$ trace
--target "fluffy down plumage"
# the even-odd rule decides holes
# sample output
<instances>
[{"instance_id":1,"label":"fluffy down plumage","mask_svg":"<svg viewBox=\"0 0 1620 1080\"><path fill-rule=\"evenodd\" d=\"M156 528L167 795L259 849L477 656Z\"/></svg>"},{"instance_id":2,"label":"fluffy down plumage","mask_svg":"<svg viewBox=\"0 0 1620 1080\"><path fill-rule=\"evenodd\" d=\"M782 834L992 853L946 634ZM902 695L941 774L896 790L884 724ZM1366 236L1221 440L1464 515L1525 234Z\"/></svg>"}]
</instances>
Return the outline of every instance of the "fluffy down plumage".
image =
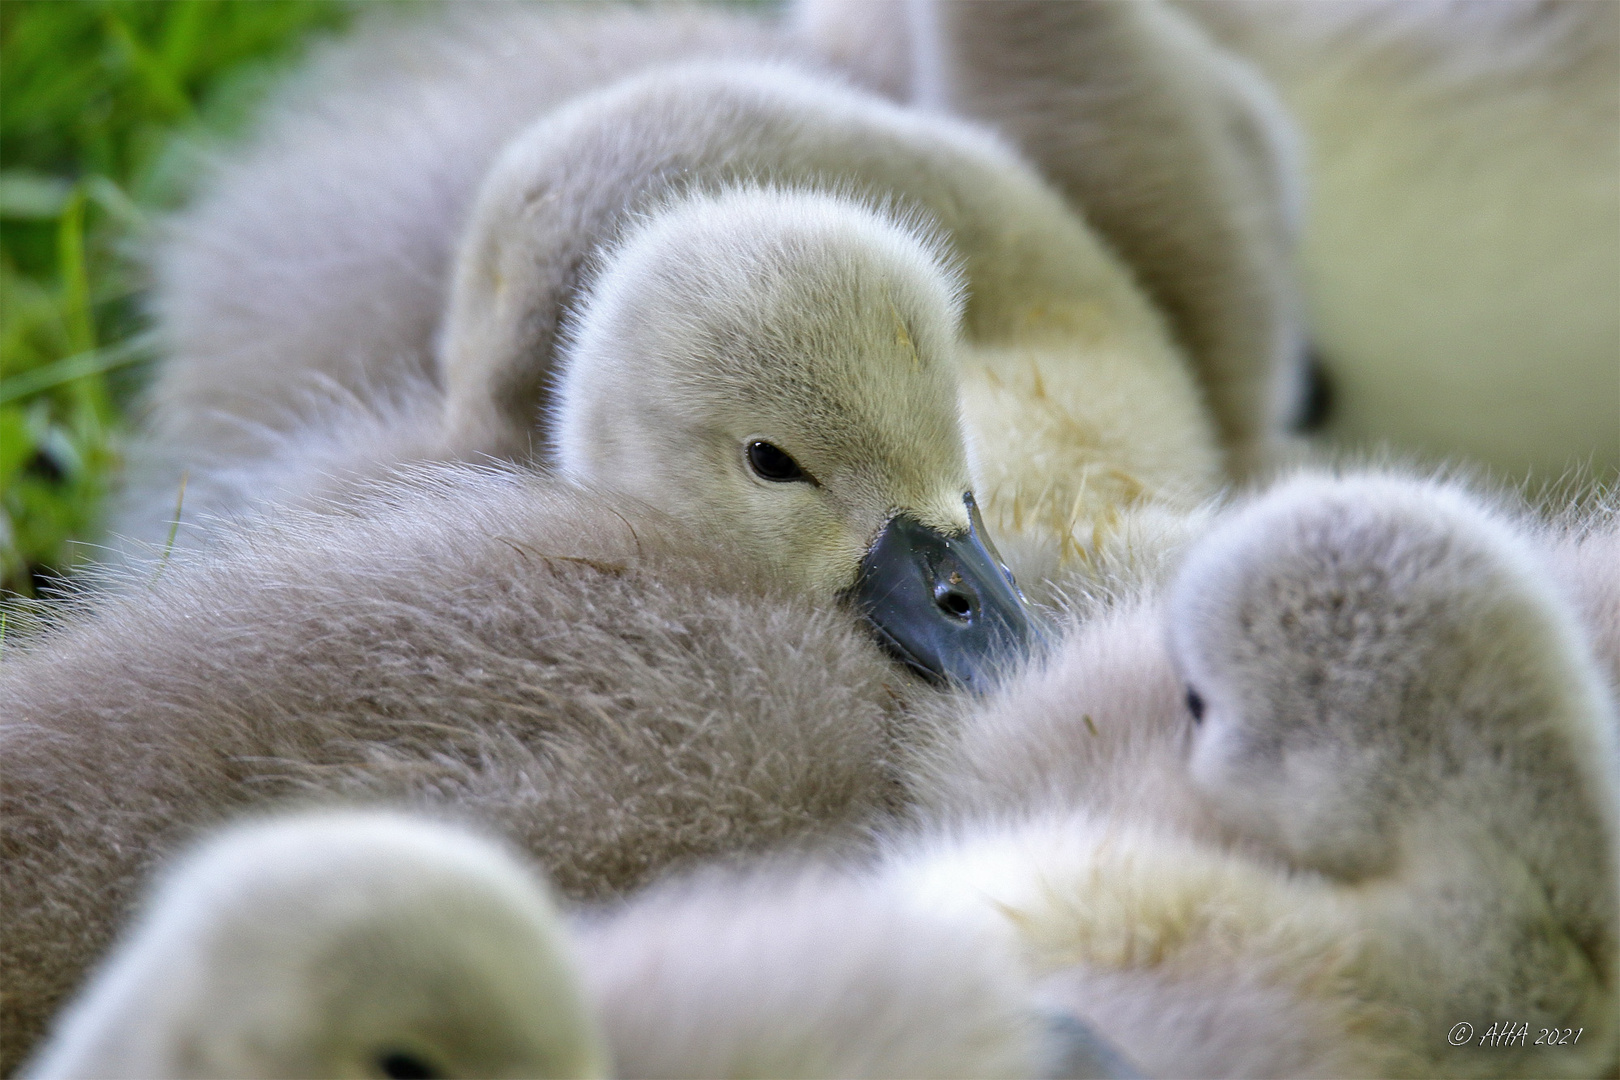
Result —
<instances>
[{"instance_id":1,"label":"fluffy down plumage","mask_svg":"<svg viewBox=\"0 0 1620 1080\"><path fill-rule=\"evenodd\" d=\"M1064 1001L1151 1075L1602 1075L1614 1066L1620 1039L1620 771L1610 612L1580 623L1612 598L1612 576L1570 552L1615 541L1614 517L1596 519L1583 539L1555 539L1449 485L1373 476L1298 478L1234 511L1190 550L1167 597L1126 605L1070 636L1048 665L982 707L960 706L962 734L918 791L952 823L950 842L930 840L899 864L927 904L952 894L1000 924ZM1579 1047L1448 1045L1453 1024L1473 1024L1474 1040L1509 1013L1539 1028L1586 1028Z\"/></svg>"},{"instance_id":2,"label":"fluffy down plumage","mask_svg":"<svg viewBox=\"0 0 1620 1080\"><path fill-rule=\"evenodd\" d=\"M806 72L806 62L768 67L711 62L649 71L607 87L595 75L533 97L527 129L513 120L477 152L488 171L480 191L457 185L429 209L397 180L440 137L433 126L408 139L389 136L392 83L312 73L303 104L284 107L255 148L220 170L208 195L179 220L162 252L156 305L173 354L154 392L154 430L121 529L149 541L165 536L180 473L190 472L188 520L299 492L314 475L402 457L545 459L549 434L538 421L582 269L631 214L676 188L755 178L852 192L932 218L961 261L968 288L961 394L980 503L1021 577L1032 583L1147 545L1161 511L1187 509L1222 477L1215 433L1191 368L1131 270L1015 157L966 123L896 108ZM332 70L368 70L376 55L459 56L445 74L432 63L412 92L438 104L432 123L508 88L482 25L427 39L409 30L377 31L327 59ZM531 22L500 23L512 42L582 33L586 24ZM374 207L328 229L358 189L397 209L381 221ZM611 54L643 32L609 19L595 27ZM379 442L329 436L359 427L391 434ZM257 251L252 281L233 279L248 251ZM418 243L434 255L403 260L398 245ZM220 290L253 297L252 305L222 300Z\"/></svg>"},{"instance_id":3,"label":"fluffy down plumage","mask_svg":"<svg viewBox=\"0 0 1620 1080\"><path fill-rule=\"evenodd\" d=\"M1304 220L1301 266L1316 346L1335 386L1335 405L1323 434L1343 446L1383 441L1438 457L1466 455L1513 479L1557 480L1580 468L1581 480L1611 487L1620 475L1620 316L1620 116L1620 6L1576 0L1248 3L1181 5L1272 80L1302 130L1312 197Z\"/></svg>"},{"instance_id":4,"label":"fluffy down plumage","mask_svg":"<svg viewBox=\"0 0 1620 1080\"><path fill-rule=\"evenodd\" d=\"M607 1052L588 1012L560 917L537 880L505 850L465 831L393 814L327 813L239 826L208 843L171 870L87 995L63 1018L51 1045L25 1068L35 1078L143 1077L454 1076L597 1077L607 1075Z\"/></svg>"},{"instance_id":5,"label":"fluffy down plumage","mask_svg":"<svg viewBox=\"0 0 1620 1080\"><path fill-rule=\"evenodd\" d=\"M1160 2L1053 3L1046 0L895 0L797 0L789 11L795 29L864 86L907 104L973 119L999 133L1027 158L1125 261L1186 352L1230 465L1238 474L1265 464L1300 408L1302 336L1294 257L1301 207L1301 165L1292 124L1266 81L1177 10Z\"/></svg>"},{"instance_id":6,"label":"fluffy down plumage","mask_svg":"<svg viewBox=\"0 0 1620 1080\"><path fill-rule=\"evenodd\" d=\"M1613 540L1612 518L1579 537L1544 534L1448 485L1365 476L1300 478L1234 511L1191 550L1168 596L1133 600L1071 632L1050 657L987 698L939 700L928 710L936 737L909 765L916 805L908 827L889 826L879 854L839 868L791 859L669 882L594 913L575 930L582 980L619 1069L627 1075L1249 1075L1604 1075L1620 1048L1620 764L1613 697L1566 591L1582 574L1567 545ZM1477 1042L1504 1015L1530 1026L1525 1046ZM1543 1029L1580 1035L1551 1048L1532 1041Z\"/></svg>"},{"instance_id":7,"label":"fluffy down plumage","mask_svg":"<svg viewBox=\"0 0 1620 1080\"><path fill-rule=\"evenodd\" d=\"M849 613L818 608L774 582L726 534L669 519L636 502L520 473L461 468L423 475L340 509L256 524L213 561L176 554L150 589L139 584L97 605L92 616L23 649L12 632L0 672L0 752L6 761L1 824L5 1059L9 1068L110 939L151 867L202 829L253 807L315 799L413 806L483 823L533 854L566 896L603 897L635 886L679 861L803 842L861 847L869 825L901 800L901 748L928 739L927 724L907 713L918 683L879 652Z\"/></svg>"}]
</instances>

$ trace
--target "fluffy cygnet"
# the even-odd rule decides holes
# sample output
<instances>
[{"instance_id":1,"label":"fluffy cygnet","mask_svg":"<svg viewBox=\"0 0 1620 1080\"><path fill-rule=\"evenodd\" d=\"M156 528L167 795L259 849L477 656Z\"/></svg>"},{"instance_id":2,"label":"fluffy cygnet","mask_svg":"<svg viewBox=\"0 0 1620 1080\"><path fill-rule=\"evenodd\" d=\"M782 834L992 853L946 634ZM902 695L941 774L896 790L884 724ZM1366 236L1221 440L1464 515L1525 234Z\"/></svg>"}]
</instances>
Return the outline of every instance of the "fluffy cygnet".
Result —
<instances>
[{"instance_id":1,"label":"fluffy cygnet","mask_svg":"<svg viewBox=\"0 0 1620 1080\"><path fill-rule=\"evenodd\" d=\"M614 487L684 520L702 520L733 534L773 576L822 598L850 591L874 541L903 515L925 530L966 536L972 528L969 471L954 399L960 288L941 249L925 235L848 200L806 192L742 189L672 201L653 210L603 257L572 318L571 335L556 375L550 427L556 468L563 476ZM470 405L458 391L467 374L454 369L450 406Z\"/></svg>"},{"instance_id":2,"label":"fluffy cygnet","mask_svg":"<svg viewBox=\"0 0 1620 1080\"><path fill-rule=\"evenodd\" d=\"M1548 573L1569 554L1446 484L1370 476L1297 478L1238 510L1191 549L1166 602L1126 607L1070 636L1046 666L984 704L962 707L962 735L919 789L950 826L897 861L897 877L932 909L975 906L1053 979L1049 989L1150 1075L1602 1075L1620 1051L1620 735L1614 698L1568 596L1583 586ZM1523 1045L1480 1039L1508 1015L1529 1026ZM1612 598L1612 572L1603 569L1586 588Z\"/></svg>"},{"instance_id":3,"label":"fluffy cygnet","mask_svg":"<svg viewBox=\"0 0 1620 1080\"><path fill-rule=\"evenodd\" d=\"M37 1080L70 1080L105 1076L253 1078L306 1077L597 1077L608 1075L608 1054L591 1018L561 920L538 881L501 848L465 831L393 814L349 812L307 816L240 826L211 840L172 869L89 989L60 1019L50 1040L22 1073Z\"/></svg>"},{"instance_id":4,"label":"fluffy cygnet","mask_svg":"<svg viewBox=\"0 0 1620 1080\"><path fill-rule=\"evenodd\" d=\"M974 684L1029 643L1029 619L977 516L954 398L960 288L938 248L915 230L848 200L810 192L743 189L675 200L652 213L604 256L575 313L556 382L552 422L556 468L565 476L622 490L682 520L701 520L730 534L774 578L824 601L848 595L898 657L927 675ZM452 368L449 423L465 423L460 408L478 400L476 375ZM490 372L491 381L522 376L520 372ZM510 285L523 298L527 281Z\"/></svg>"},{"instance_id":5,"label":"fluffy cygnet","mask_svg":"<svg viewBox=\"0 0 1620 1080\"><path fill-rule=\"evenodd\" d=\"M438 343L439 385L424 382L406 365L345 374L340 392L329 389L328 348L277 355L281 381L258 398L245 399L229 353L177 356L160 377L157 412L172 470L137 497L136 533L163 537L181 470L190 463L189 516L304 494L326 474L364 468L372 462L425 457L545 459L551 433L543 422L569 319L592 312L583 290L606 280L583 272L640 211L656 214L673 192L723 188L767 176L774 184L854 193L933 220L960 262L967 289L956 371L978 503L1020 577L1038 584L1066 563L1082 564L1132 508L1182 508L1208 493L1221 474L1213 430L1184 359L1127 269L1029 169L983 133L943 117L912 112L785 67L708 64L655 70L580 97L539 118L506 146L469 210ZM819 295L808 289L771 296L751 287L714 314L749 319L747 338L764 341L783 320L816 327ZM905 310L909 285L892 296L899 320L883 304L869 310L900 355L916 347L925 366L943 329L923 325L928 312ZM661 294L674 304L653 320L673 328L708 312L678 287L689 268L672 249ZM643 337L641 344L690 349L678 336ZM842 272L830 263L798 271L814 281ZM851 338L817 334L803 343L818 350ZM744 309L743 299L777 305L769 311ZM207 318L230 323L234 309L221 308Z\"/></svg>"},{"instance_id":6,"label":"fluffy cygnet","mask_svg":"<svg viewBox=\"0 0 1620 1080\"><path fill-rule=\"evenodd\" d=\"M382 471L402 458L534 457L542 384L552 377L549 458L566 478L624 491L682 520L702 521L730 535L758 568L825 604L848 596L901 658L932 677L981 680L996 653L1023 646L1031 630L1026 615L977 518L956 399L960 285L938 240L914 226L835 194L751 187L667 197L625 228L578 286L558 370L547 359L554 342L534 327L557 319L536 300L579 273L562 255L592 247L555 234L583 229L577 218L595 199L598 217L617 217L623 192L584 172L573 213L561 213L540 196L517 195L510 169L497 174L464 256L446 347L452 353L442 421L339 407L329 423L288 436L279 453L199 474L195 487L206 505L296 496L308 501L352 481L354 470ZM534 142L554 159L567 140L550 136ZM530 170L519 176L530 193L546 179Z\"/></svg>"},{"instance_id":7,"label":"fluffy cygnet","mask_svg":"<svg viewBox=\"0 0 1620 1080\"><path fill-rule=\"evenodd\" d=\"M967 292L954 364L978 505L1020 579L1035 589L1067 567L1089 567L1102 548L1127 547L1137 539L1119 520L1182 511L1209 493L1220 472L1213 431L1183 358L1121 264L1030 169L977 129L934 115L914 113L785 68L732 64L687 66L654 71L578 99L532 125L508 145L484 182L462 245L441 344L449 446L509 457L527 453L557 357L559 331L578 272L561 254L588 249L631 207L666 198L671 185L727 184L756 174L820 189L867 191L929 217L959 261ZM773 321L818 326L817 296L804 290L797 306L720 306L768 328ZM890 340L925 352L938 333L905 312ZM811 281L839 271L804 267ZM665 294L680 297L678 277Z\"/></svg>"}]
</instances>

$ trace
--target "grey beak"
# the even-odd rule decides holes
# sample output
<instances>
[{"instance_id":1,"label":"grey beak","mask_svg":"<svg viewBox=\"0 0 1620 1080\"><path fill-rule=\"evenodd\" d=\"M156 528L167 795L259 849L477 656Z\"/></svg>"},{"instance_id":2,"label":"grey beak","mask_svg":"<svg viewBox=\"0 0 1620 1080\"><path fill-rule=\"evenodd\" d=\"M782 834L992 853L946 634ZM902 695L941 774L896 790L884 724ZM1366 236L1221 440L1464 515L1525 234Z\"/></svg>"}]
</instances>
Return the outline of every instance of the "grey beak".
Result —
<instances>
[{"instance_id":1,"label":"grey beak","mask_svg":"<svg viewBox=\"0 0 1620 1080\"><path fill-rule=\"evenodd\" d=\"M1036 634L1021 594L989 545L971 493L965 496L971 525L965 534L944 534L903 513L893 516L863 560L851 599L875 630L881 642L902 661L930 680L983 688L999 668L1028 654Z\"/></svg>"}]
</instances>

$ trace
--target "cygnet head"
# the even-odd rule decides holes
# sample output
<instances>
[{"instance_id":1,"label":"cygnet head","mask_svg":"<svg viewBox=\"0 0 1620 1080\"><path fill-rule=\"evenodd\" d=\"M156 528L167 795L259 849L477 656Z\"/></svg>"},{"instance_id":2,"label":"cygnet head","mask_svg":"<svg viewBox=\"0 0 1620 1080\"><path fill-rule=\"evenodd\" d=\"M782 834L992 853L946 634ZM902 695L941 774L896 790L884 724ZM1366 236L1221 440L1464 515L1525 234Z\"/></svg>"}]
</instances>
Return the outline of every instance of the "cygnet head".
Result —
<instances>
[{"instance_id":1,"label":"cygnet head","mask_svg":"<svg viewBox=\"0 0 1620 1080\"><path fill-rule=\"evenodd\" d=\"M398 815L354 812L306 816L239 828L211 841L172 872L131 934L73 1006L27 1074L37 1078L123 1075L236 1077L587 1077L607 1074L607 1054L588 1015L555 911L539 883L499 847L460 830Z\"/></svg>"},{"instance_id":2,"label":"cygnet head","mask_svg":"<svg viewBox=\"0 0 1620 1080\"><path fill-rule=\"evenodd\" d=\"M623 489L682 519L708 521L743 539L775 576L815 595L852 597L894 652L927 674L971 683L984 676L988 659L1025 642L1031 630L1020 599L990 548L974 511L958 406L954 364L962 284L928 234L847 198L820 193L744 188L674 199L639 220L601 260L572 317L557 384L552 428L558 467L568 476Z\"/></svg>"},{"instance_id":3,"label":"cygnet head","mask_svg":"<svg viewBox=\"0 0 1620 1080\"><path fill-rule=\"evenodd\" d=\"M1171 652L1186 682L1193 721L1188 778L1221 818L1283 851L1295 864L1354 879L1386 870L1400 854L1401 832L1444 790L1447 801L1480 797L1468 778L1490 774L1521 753L1546 768L1556 752L1535 739L1590 726L1581 717L1606 714L1608 703L1588 667L1579 631L1522 538L1470 496L1448 485L1375 474L1343 478L1307 475L1280 484L1229 516L1189 553L1169 594ZM1483 774L1466 764L1472 759L1493 762Z\"/></svg>"}]
</instances>

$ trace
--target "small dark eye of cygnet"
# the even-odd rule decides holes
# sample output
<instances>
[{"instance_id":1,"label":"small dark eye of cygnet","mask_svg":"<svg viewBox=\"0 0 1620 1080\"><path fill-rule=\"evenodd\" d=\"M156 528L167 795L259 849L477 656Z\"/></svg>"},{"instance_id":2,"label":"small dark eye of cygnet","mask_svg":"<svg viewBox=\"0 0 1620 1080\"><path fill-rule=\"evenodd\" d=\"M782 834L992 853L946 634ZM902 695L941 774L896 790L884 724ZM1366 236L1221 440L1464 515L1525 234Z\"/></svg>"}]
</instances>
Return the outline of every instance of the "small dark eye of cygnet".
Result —
<instances>
[{"instance_id":1,"label":"small dark eye of cygnet","mask_svg":"<svg viewBox=\"0 0 1620 1080\"><path fill-rule=\"evenodd\" d=\"M378 1053L375 1063L380 1074L390 1080L440 1080L448 1075L431 1062L414 1052L403 1050L388 1050Z\"/></svg>"},{"instance_id":2,"label":"small dark eye of cygnet","mask_svg":"<svg viewBox=\"0 0 1620 1080\"><path fill-rule=\"evenodd\" d=\"M802 468L792 456L770 442L755 440L747 446L747 455L750 466L757 475L766 480L775 482L814 481Z\"/></svg>"},{"instance_id":3,"label":"small dark eye of cygnet","mask_svg":"<svg viewBox=\"0 0 1620 1080\"><path fill-rule=\"evenodd\" d=\"M1189 687L1186 693L1186 705L1196 724L1200 723L1204 717L1205 703L1202 697L1193 688Z\"/></svg>"}]
</instances>

